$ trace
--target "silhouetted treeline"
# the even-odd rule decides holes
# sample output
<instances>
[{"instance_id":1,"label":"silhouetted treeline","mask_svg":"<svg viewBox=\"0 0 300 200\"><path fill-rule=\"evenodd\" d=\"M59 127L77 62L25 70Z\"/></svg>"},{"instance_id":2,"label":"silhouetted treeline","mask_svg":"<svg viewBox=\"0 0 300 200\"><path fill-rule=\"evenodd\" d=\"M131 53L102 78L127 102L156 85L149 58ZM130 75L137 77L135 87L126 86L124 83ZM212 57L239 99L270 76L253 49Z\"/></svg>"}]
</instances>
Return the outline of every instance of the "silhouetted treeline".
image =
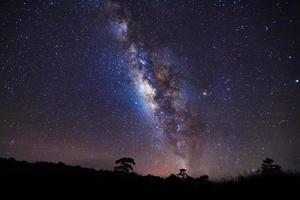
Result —
<instances>
[{"instance_id":1,"label":"silhouetted treeline","mask_svg":"<svg viewBox=\"0 0 300 200\"><path fill-rule=\"evenodd\" d=\"M132 165L136 165L133 159L125 157L116 161L117 166L114 171L102 170L98 170L87 168L83 168L79 166L69 166L62 163L38 162L34 163L30 163L23 161L17 161L13 158L7 159L0 158L0 180L15 180L16 182L26 184L32 181L36 183L54 183L51 187L60 184L67 186L74 185L79 188L83 186L90 185L100 191L107 191L108 189L116 191L140 191L147 190L155 192L159 191L176 193L177 192L184 192L209 193L215 191L222 192L248 190L257 190L265 192L270 190L270 192L291 190L300 185L300 177L299 173L290 171L284 172L279 165L276 165L272 159L265 159L260 169L247 175L237 177L221 181L211 181L206 174L197 178L190 177L185 169L181 169L177 175L173 174L166 178L159 177L150 175L146 176L142 176L134 173Z\"/></svg>"}]
</instances>

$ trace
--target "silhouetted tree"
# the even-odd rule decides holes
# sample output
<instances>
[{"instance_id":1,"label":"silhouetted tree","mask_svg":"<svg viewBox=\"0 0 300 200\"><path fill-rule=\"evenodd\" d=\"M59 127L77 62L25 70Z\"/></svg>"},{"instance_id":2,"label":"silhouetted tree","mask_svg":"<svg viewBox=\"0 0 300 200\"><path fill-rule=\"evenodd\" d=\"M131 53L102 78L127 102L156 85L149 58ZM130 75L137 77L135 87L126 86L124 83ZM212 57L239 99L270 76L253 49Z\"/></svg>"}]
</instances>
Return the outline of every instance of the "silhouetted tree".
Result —
<instances>
[{"instance_id":1,"label":"silhouetted tree","mask_svg":"<svg viewBox=\"0 0 300 200\"><path fill-rule=\"evenodd\" d=\"M184 169L179 169L180 171L177 175L179 178L184 179L188 178L189 177L187 173L185 172L188 170Z\"/></svg>"},{"instance_id":2,"label":"silhouetted tree","mask_svg":"<svg viewBox=\"0 0 300 200\"><path fill-rule=\"evenodd\" d=\"M268 175L281 173L282 172L281 170L281 166L280 166L276 164L274 164L274 160L273 160L270 158L265 158L267 159L263 160L262 167L261 165L262 174Z\"/></svg>"},{"instance_id":3,"label":"silhouetted tree","mask_svg":"<svg viewBox=\"0 0 300 200\"><path fill-rule=\"evenodd\" d=\"M115 170L116 171L128 173L133 171L133 166L131 165L135 165L134 159L126 157L124 157L120 159L115 161L116 165L117 164L119 165L114 168Z\"/></svg>"}]
</instances>

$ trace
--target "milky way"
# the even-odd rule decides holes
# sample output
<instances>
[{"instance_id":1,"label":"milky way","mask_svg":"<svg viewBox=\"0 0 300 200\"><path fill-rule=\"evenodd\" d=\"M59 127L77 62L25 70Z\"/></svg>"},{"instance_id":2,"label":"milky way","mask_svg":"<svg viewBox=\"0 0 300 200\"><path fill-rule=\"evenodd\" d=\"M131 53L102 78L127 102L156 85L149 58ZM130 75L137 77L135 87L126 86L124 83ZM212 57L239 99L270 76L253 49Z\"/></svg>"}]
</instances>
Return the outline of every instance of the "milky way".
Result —
<instances>
[{"instance_id":1,"label":"milky way","mask_svg":"<svg viewBox=\"0 0 300 200\"><path fill-rule=\"evenodd\" d=\"M143 41L136 40L137 36L135 32L130 30L131 24L135 22L130 19L130 14L127 10L116 3L108 2L107 7L109 25L114 37L121 45L128 59L129 73L138 91L148 104L162 129L167 142L181 161L179 167L188 168L191 170L191 166L201 158L201 149L200 145L203 141L204 126L199 122L192 120L191 112L187 106L187 102L182 95L182 77L180 77L180 72L176 63L167 58L168 56L154 50L150 50L144 47Z\"/></svg>"}]
</instances>

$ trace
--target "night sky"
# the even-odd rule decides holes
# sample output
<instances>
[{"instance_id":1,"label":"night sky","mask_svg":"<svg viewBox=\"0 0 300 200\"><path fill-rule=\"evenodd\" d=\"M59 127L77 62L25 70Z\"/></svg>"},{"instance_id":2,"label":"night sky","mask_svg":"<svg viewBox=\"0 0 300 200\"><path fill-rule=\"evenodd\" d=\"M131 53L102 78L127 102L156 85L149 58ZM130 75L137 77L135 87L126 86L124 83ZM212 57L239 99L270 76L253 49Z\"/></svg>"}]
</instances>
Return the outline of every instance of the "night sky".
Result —
<instances>
[{"instance_id":1,"label":"night sky","mask_svg":"<svg viewBox=\"0 0 300 200\"><path fill-rule=\"evenodd\" d=\"M141 0L115 1L97 0L75 1L18 1L9 0L0 2L0 72L0 157L13 157L19 160L61 162L99 169L113 169L115 159L125 156L134 158L137 164L134 170L141 174L151 174L164 176L177 172L179 168L187 168L189 174L196 176L206 174L212 177L223 177L257 169L265 157L271 157L285 169L300 170L300 64L299 60L300 6L298 1L265 0Z\"/></svg>"}]
</instances>

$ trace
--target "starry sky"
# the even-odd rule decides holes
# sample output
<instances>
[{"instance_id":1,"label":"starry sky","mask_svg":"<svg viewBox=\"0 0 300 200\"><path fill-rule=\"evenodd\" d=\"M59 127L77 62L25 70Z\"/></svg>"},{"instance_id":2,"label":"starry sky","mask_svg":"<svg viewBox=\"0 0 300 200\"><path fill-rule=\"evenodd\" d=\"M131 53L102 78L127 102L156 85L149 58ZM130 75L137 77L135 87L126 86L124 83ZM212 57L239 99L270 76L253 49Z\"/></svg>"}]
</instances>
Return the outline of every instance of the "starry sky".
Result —
<instances>
[{"instance_id":1,"label":"starry sky","mask_svg":"<svg viewBox=\"0 0 300 200\"><path fill-rule=\"evenodd\" d=\"M300 69L299 65L300 5L298 1L276 0L140 0L116 1L102 0L68 1L49 0L23 1L8 0L1 1L0 62L0 157L13 157L19 160L59 162L101 169L113 169L115 160L124 156L133 157L137 164L134 170L141 174L151 174L165 176L177 172L179 168L186 168L189 174L196 176L206 174L212 177L225 177L256 169L265 157L271 157L286 169L300 170Z\"/></svg>"}]
</instances>

